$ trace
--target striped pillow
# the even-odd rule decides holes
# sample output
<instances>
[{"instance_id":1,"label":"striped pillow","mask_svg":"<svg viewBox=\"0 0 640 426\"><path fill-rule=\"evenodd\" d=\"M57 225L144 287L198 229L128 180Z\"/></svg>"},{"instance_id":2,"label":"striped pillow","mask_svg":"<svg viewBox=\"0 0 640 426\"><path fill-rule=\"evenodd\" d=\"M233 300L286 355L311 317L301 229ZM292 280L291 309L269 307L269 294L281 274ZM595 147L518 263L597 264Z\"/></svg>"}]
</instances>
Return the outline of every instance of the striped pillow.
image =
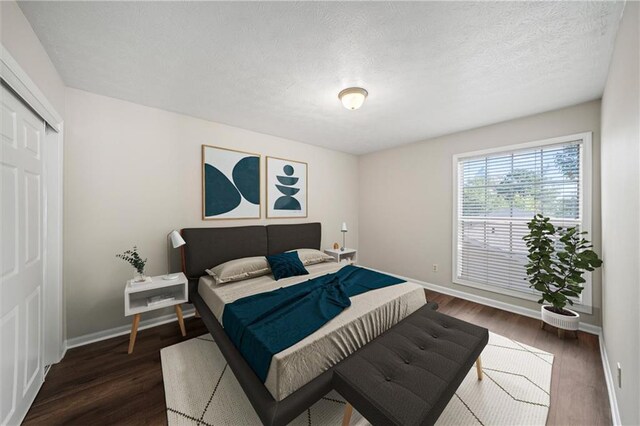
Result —
<instances>
[{"instance_id":1,"label":"striped pillow","mask_svg":"<svg viewBox=\"0 0 640 426\"><path fill-rule=\"evenodd\" d=\"M296 251L292 252L276 254L277 255L265 256L269 264L275 280L290 277L302 275L308 275L309 273L305 268Z\"/></svg>"}]
</instances>

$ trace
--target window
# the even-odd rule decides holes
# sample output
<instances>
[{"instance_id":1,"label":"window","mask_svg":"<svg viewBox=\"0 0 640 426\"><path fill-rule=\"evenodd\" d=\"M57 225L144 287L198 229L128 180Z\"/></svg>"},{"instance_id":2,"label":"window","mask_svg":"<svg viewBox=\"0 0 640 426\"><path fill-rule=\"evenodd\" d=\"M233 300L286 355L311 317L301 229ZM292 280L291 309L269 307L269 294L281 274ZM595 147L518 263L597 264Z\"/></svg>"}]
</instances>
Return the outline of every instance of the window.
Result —
<instances>
[{"instance_id":1,"label":"window","mask_svg":"<svg viewBox=\"0 0 640 426\"><path fill-rule=\"evenodd\" d=\"M522 237L528 232L527 223L537 212L549 217L556 226L577 226L590 233L590 193L591 133L586 133L492 150L454 156L454 225L453 282L537 301L537 292L529 287L525 267L528 252ZM585 276L587 283L578 303L589 306L591 302L590 278Z\"/></svg>"}]
</instances>

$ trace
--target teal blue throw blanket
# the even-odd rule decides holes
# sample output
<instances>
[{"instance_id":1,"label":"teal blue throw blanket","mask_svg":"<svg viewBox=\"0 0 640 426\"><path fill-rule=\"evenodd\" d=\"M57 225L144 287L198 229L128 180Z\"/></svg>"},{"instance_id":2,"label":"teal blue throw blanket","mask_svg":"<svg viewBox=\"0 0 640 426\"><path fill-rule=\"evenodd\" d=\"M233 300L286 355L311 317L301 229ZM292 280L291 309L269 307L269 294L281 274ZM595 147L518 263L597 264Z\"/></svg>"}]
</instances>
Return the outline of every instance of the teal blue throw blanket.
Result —
<instances>
[{"instance_id":1,"label":"teal blue throw blanket","mask_svg":"<svg viewBox=\"0 0 640 426\"><path fill-rule=\"evenodd\" d=\"M340 313L351 304L350 297L372 290L405 282L398 278L359 267L348 265L336 272L308 280L302 283L268 292L246 297L226 305L223 314L223 326L229 337L261 380L265 381L273 355L293 345L314 332Z\"/></svg>"}]
</instances>

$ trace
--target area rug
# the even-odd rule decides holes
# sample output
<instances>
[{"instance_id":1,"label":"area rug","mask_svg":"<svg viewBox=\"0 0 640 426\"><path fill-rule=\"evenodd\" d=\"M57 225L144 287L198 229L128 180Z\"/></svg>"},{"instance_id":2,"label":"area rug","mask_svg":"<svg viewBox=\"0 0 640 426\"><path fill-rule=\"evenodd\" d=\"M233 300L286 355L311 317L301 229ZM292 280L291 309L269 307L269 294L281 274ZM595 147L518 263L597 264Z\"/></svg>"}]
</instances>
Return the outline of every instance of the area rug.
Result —
<instances>
[{"instance_id":1,"label":"area rug","mask_svg":"<svg viewBox=\"0 0 640 426\"><path fill-rule=\"evenodd\" d=\"M545 425L549 408L553 355L490 332L489 342L482 354L484 380L477 381L476 368L472 368L438 420L437 425ZM259 419L210 334L199 337L162 349L161 358L169 426L186 425L208 426L229 425L261 425ZM332 391L293 421L291 425L340 425L345 405L344 399L336 392ZM351 425L365 426L370 424L354 410Z\"/></svg>"}]
</instances>

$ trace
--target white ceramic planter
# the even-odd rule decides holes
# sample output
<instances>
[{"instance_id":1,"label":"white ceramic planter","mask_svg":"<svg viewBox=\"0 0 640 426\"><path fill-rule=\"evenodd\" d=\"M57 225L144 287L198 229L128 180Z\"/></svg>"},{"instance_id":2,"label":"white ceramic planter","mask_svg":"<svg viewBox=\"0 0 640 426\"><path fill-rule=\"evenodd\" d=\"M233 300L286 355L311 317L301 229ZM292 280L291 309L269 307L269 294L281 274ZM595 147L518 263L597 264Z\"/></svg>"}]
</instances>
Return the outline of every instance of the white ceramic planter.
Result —
<instances>
[{"instance_id":1,"label":"white ceramic planter","mask_svg":"<svg viewBox=\"0 0 640 426\"><path fill-rule=\"evenodd\" d=\"M555 313L544 308L551 305L542 305L541 308L542 321L557 328L565 330L575 331L579 329L580 316L578 313L569 309L563 308L574 316L568 316Z\"/></svg>"}]
</instances>

